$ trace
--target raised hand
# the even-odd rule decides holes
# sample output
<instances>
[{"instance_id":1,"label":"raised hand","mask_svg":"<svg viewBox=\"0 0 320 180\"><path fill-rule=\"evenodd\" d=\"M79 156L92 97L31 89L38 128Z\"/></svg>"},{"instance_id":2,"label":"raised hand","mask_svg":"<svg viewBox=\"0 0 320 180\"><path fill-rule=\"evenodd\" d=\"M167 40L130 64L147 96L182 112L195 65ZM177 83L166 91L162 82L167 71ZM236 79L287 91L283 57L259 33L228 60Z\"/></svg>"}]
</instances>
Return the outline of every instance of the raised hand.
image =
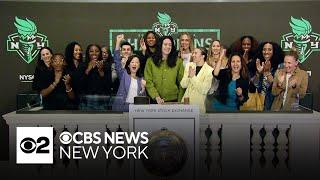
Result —
<instances>
[{"instance_id":1,"label":"raised hand","mask_svg":"<svg viewBox=\"0 0 320 180\"><path fill-rule=\"evenodd\" d=\"M88 66L85 72L87 75L88 75L91 70L96 67L96 62L98 61L94 60L91 60L88 64Z\"/></svg>"},{"instance_id":2,"label":"raised hand","mask_svg":"<svg viewBox=\"0 0 320 180\"><path fill-rule=\"evenodd\" d=\"M261 73L263 71L265 63L263 62L262 61L262 65L260 59L257 59L256 62L256 68L259 73Z\"/></svg>"},{"instance_id":3,"label":"raised hand","mask_svg":"<svg viewBox=\"0 0 320 180\"><path fill-rule=\"evenodd\" d=\"M226 48L225 50L222 46L221 48L220 53L220 59L221 59L226 56Z\"/></svg>"},{"instance_id":4,"label":"raised hand","mask_svg":"<svg viewBox=\"0 0 320 180\"><path fill-rule=\"evenodd\" d=\"M145 43L144 38L141 38L140 41L140 47L143 53L145 54L147 48Z\"/></svg>"},{"instance_id":5,"label":"raised hand","mask_svg":"<svg viewBox=\"0 0 320 180\"><path fill-rule=\"evenodd\" d=\"M271 64L270 60L266 60L264 64L263 72L264 71L265 72L270 72L271 70Z\"/></svg>"},{"instance_id":6,"label":"raised hand","mask_svg":"<svg viewBox=\"0 0 320 180\"><path fill-rule=\"evenodd\" d=\"M103 71L104 65L104 61L97 61L96 63L96 67L97 67L99 71Z\"/></svg>"},{"instance_id":7,"label":"raised hand","mask_svg":"<svg viewBox=\"0 0 320 180\"><path fill-rule=\"evenodd\" d=\"M278 82L281 84L284 82L286 73L282 70L279 70L278 75Z\"/></svg>"},{"instance_id":8,"label":"raised hand","mask_svg":"<svg viewBox=\"0 0 320 180\"><path fill-rule=\"evenodd\" d=\"M194 68L191 66L189 66L189 77L191 78L195 76L196 72L196 68Z\"/></svg>"},{"instance_id":9,"label":"raised hand","mask_svg":"<svg viewBox=\"0 0 320 180\"><path fill-rule=\"evenodd\" d=\"M70 85L71 80L71 76L68 74L66 75L64 75L62 80L63 80L65 85L67 86Z\"/></svg>"},{"instance_id":10,"label":"raised hand","mask_svg":"<svg viewBox=\"0 0 320 180\"><path fill-rule=\"evenodd\" d=\"M117 42L119 42L119 43L124 40L124 34L119 34L118 36L117 34L116 40L117 38Z\"/></svg>"},{"instance_id":11,"label":"raised hand","mask_svg":"<svg viewBox=\"0 0 320 180\"><path fill-rule=\"evenodd\" d=\"M245 49L244 51L243 58L245 61L247 63L249 59L248 50L249 49Z\"/></svg>"}]
</instances>

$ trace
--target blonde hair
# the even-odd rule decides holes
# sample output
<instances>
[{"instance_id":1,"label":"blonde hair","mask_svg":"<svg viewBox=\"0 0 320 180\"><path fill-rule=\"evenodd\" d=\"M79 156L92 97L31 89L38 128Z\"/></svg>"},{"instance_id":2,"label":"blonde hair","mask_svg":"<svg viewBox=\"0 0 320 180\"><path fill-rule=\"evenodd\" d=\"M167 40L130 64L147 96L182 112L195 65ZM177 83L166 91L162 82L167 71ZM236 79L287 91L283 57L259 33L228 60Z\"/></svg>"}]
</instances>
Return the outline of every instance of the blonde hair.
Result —
<instances>
[{"instance_id":1,"label":"blonde hair","mask_svg":"<svg viewBox=\"0 0 320 180\"><path fill-rule=\"evenodd\" d=\"M181 42L180 44L181 40L181 39L183 35L187 35L190 40L190 42L189 49L191 53L194 49L194 45L193 38L191 34L187 32L182 32L179 37L179 48L180 50Z\"/></svg>"},{"instance_id":2,"label":"blonde hair","mask_svg":"<svg viewBox=\"0 0 320 180\"><path fill-rule=\"evenodd\" d=\"M299 58L299 52L297 48L293 47L290 49L288 50L290 51L285 52L285 56L291 56L295 58L297 62Z\"/></svg>"}]
</instances>

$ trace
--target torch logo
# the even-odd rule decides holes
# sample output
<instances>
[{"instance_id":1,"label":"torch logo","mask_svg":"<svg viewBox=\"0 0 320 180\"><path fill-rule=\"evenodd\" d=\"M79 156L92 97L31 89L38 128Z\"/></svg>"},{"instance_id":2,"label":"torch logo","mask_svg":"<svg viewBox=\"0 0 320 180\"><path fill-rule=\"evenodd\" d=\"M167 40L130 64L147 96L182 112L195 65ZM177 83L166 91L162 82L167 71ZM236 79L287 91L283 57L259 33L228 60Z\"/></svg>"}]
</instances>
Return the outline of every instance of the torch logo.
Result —
<instances>
[{"instance_id":1,"label":"torch logo","mask_svg":"<svg viewBox=\"0 0 320 180\"><path fill-rule=\"evenodd\" d=\"M14 33L8 36L7 45L7 51L10 51L17 52L24 61L28 63L28 64L32 62L38 54L41 47L48 46L48 41L46 36L37 32L37 28L34 22L30 20L27 17L25 20L17 17L15 17L15 21L14 24L17 29L17 33Z\"/></svg>"},{"instance_id":2,"label":"torch logo","mask_svg":"<svg viewBox=\"0 0 320 180\"><path fill-rule=\"evenodd\" d=\"M154 23L152 27L152 30L158 34L160 36L170 36L170 35L178 33L178 25L175 23L171 21L171 17L167 14L166 13L162 13L158 12L158 16L157 17L159 21L159 22Z\"/></svg>"},{"instance_id":3,"label":"torch logo","mask_svg":"<svg viewBox=\"0 0 320 180\"><path fill-rule=\"evenodd\" d=\"M303 18L299 19L297 19L293 17L291 17L291 21L289 23L291 27L293 33L289 33L282 36L281 45L281 47L285 50L283 51L288 51L290 48L295 47L298 49L299 53L299 62L301 63L305 62L310 55L313 51L320 51L319 45L320 35L316 33L312 32L312 27L310 23L310 22Z\"/></svg>"}]
</instances>

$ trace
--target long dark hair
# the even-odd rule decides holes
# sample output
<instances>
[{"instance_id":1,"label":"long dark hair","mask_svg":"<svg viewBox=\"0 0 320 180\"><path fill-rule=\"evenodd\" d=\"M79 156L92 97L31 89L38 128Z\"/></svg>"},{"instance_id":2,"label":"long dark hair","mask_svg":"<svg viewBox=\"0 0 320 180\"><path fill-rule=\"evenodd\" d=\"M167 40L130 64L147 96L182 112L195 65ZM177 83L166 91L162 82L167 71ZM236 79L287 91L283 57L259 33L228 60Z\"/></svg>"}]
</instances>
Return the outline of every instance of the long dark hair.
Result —
<instances>
[{"instance_id":1,"label":"long dark hair","mask_svg":"<svg viewBox=\"0 0 320 180\"><path fill-rule=\"evenodd\" d=\"M53 52L51 48L47 47L42 47L39 51L38 57L37 60L37 65L36 67L41 70L45 70L47 67L44 62L41 58L41 51L45 49L47 49L51 54L52 56L53 54Z\"/></svg>"},{"instance_id":2,"label":"long dark hair","mask_svg":"<svg viewBox=\"0 0 320 180\"><path fill-rule=\"evenodd\" d=\"M165 39L169 39L170 40L172 44L172 48L170 53L169 53L167 61L167 65L172 68L173 67L176 65L177 57L176 47L175 47L173 38L170 36L162 36L157 44L156 52L155 53L152 57L154 64L159 67L162 61L162 48L163 42Z\"/></svg>"},{"instance_id":3,"label":"long dark hair","mask_svg":"<svg viewBox=\"0 0 320 180\"><path fill-rule=\"evenodd\" d=\"M232 57L237 56L239 56L241 60L241 66L240 75L243 79L247 80L249 79L248 74L248 69L246 64L241 54L242 53L236 52L232 53L229 57L228 62L228 66L230 74L229 74L231 78L232 76L232 72L231 61Z\"/></svg>"},{"instance_id":4,"label":"long dark hair","mask_svg":"<svg viewBox=\"0 0 320 180\"><path fill-rule=\"evenodd\" d=\"M108 56L106 60L106 62L113 63L114 63L114 59L111 52L110 48L106 46L102 46L101 49L102 50L104 48L107 50Z\"/></svg>"},{"instance_id":5,"label":"long dark hair","mask_svg":"<svg viewBox=\"0 0 320 180\"><path fill-rule=\"evenodd\" d=\"M68 68L72 70L76 69L76 67L73 61L73 57L74 51L75 46L77 45L81 47L81 45L77 42L74 41L70 43L66 46L65 51L65 61L67 65L67 69ZM82 62L83 61L82 54L81 54L80 58L80 62Z\"/></svg>"},{"instance_id":6,"label":"long dark hair","mask_svg":"<svg viewBox=\"0 0 320 180\"><path fill-rule=\"evenodd\" d=\"M140 65L140 66L136 74L137 77L142 77L141 67L141 63L138 55L131 55L130 57L129 55L127 62L126 60L125 68L128 74L131 74L129 66L131 62L134 58L138 58Z\"/></svg>"}]
</instances>

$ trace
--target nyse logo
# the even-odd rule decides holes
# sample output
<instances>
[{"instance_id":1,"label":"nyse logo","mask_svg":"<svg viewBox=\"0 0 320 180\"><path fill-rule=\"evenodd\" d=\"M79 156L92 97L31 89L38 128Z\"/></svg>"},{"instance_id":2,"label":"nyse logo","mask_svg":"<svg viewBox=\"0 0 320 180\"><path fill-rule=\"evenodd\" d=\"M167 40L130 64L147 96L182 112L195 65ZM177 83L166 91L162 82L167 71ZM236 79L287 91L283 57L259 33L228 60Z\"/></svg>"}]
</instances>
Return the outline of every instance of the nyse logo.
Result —
<instances>
[{"instance_id":1,"label":"nyse logo","mask_svg":"<svg viewBox=\"0 0 320 180\"><path fill-rule=\"evenodd\" d=\"M17 137L16 148L17 158L16 163L19 164L52 164L53 162L53 127L17 127Z\"/></svg>"},{"instance_id":2,"label":"nyse logo","mask_svg":"<svg viewBox=\"0 0 320 180\"><path fill-rule=\"evenodd\" d=\"M32 82L34 78L34 75L30 75L29 73L29 75L25 74L26 75L19 75L19 78L20 82Z\"/></svg>"}]
</instances>

